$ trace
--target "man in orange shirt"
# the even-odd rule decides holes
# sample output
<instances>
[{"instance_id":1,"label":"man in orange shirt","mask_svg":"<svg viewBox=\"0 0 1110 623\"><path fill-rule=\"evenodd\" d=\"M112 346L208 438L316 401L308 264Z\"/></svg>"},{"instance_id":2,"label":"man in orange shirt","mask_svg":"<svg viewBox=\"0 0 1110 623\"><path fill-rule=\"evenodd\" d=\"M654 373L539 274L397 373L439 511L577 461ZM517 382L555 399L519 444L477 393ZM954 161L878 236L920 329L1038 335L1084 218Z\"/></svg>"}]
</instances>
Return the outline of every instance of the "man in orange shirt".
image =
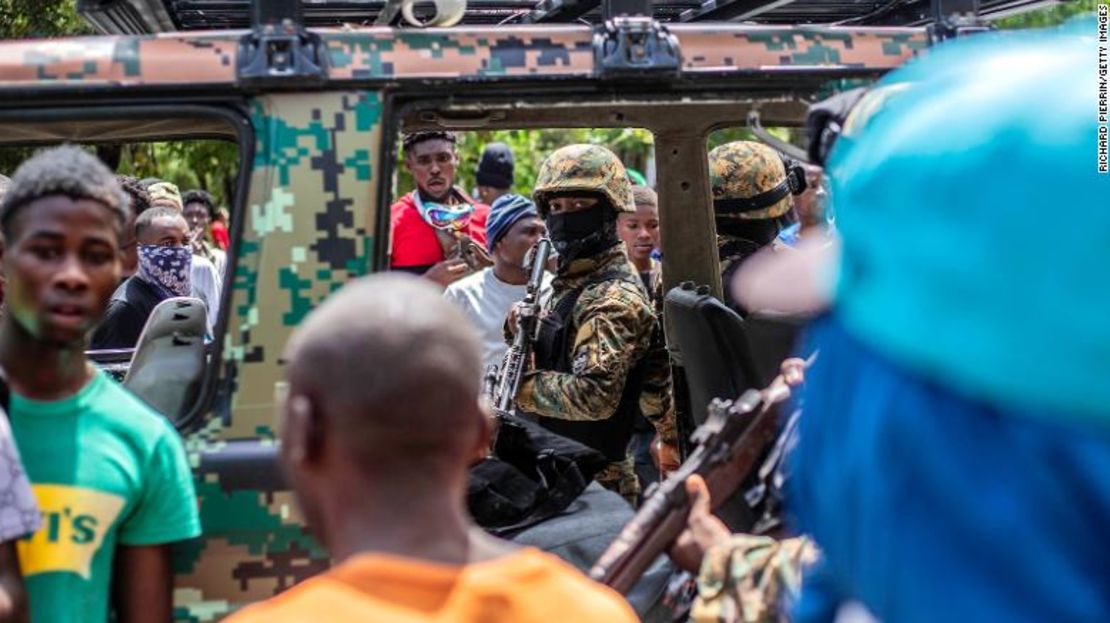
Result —
<instances>
[{"instance_id":1,"label":"man in orange shirt","mask_svg":"<svg viewBox=\"0 0 1110 623\"><path fill-rule=\"evenodd\" d=\"M525 623L553 621L624 623L638 619L620 595L592 582L556 557L493 538L474 525L464 508L469 465L488 452L492 419L479 397L481 370L479 342L462 315L426 280L394 273L373 276L349 284L309 315L290 340L285 355L288 392L282 408L281 459L306 519L337 563L333 569L227 619L233 623L327 620L336 623L348 621Z\"/></svg>"}]
</instances>

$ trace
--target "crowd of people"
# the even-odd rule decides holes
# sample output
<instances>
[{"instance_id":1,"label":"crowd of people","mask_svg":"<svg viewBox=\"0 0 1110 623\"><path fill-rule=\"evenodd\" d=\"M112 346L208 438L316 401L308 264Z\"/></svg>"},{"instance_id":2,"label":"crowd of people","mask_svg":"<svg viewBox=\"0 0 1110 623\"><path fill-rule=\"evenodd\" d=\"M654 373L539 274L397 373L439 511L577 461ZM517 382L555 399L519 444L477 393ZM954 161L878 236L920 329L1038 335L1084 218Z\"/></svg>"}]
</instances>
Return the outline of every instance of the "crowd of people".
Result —
<instances>
[{"instance_id":1,"label":"crowd of people","mask_svg":"<svg viewBox=\"0 0 1110 623\"><path fill-rule=\"evenodd\" d=\"M827 170L837 208L836 243L824 217L821 172L794 163L763 143L738 140L707 155L726 303L742 317L765 308L814 316L800 354L817 354L808 371L797 359L783 365L785 383L804 386L798 437L790 441L789 512L794 532L735 536L713 515L706 483L694 476L685 483L692 505L686 529L669 548L673 563L697 576L694 621L853 620L1103 620L1110 612L1102 566L1103 523L1110 511L1107 358L1109 293L1098 273L1109 259L1110 212L1095 208L1108 186L1083 159L1095 129L1081 86L1088 37L971 42L933 52L874 86L845 127ZM600 457L594 481L635 507L644 487L680 465L674 397L662 322L659 199L649 187L634 185L619 157L601 145L568 145L546 155L528 197L514 193L513 155L505 145L489 145L479 161L476 198L457 185L455 135L437 131L406 134L403 157L417 187L391 206L390 273L360 279L332 295L297 327L282 356L288 391L281 405L280 458L306 520L337 564L329 571L231 616L231 621L635 621L629 602L552 555L492 537L474 523L465 503L470 467L489 455L497 424L481 392L484 371L501 362L519 324L529 250L544 236L554 247L532 359L513 402L521 414ZM227 240L211 197L157 180L118 178L88 151L58 146L28 159L0 189L5 312L0 320L0 366L11 389L0 433L0 620L67 621L168 621L173 607L169 544L200 534L193 482L180 439L169 422L91 366L84 350L132 346L155 303L171 296L197 296L215 318ZM1062 195L1083 217L1055 223L1066 244L1042 253L1044 216ZM1005 169L1005 185L978 184ZM996 232L967 242L968 227Z\"/></svg>"},{"instance_id":2,"label":"crowd of people","mask_svg":"<svg viewBox=\"0 0 1110 623\"><path fill-rule=\"evenodd\" d=\"M4 271L0 284L0 404L8 417L0 418L0 450L6 496L0 507L0 621L107 621L111 607L121 621L169 620L173 609L169 544L200 535L192 477L179 436L167 419L96 370L86 359L86 350L134 349L155 306L171 297L195 297L206 305L210 336L219 308L228 241L225 215L205 191L181 192L170 182L114 174L94 156L75 146L46 149L22 164L11 178L0 176L0 226Z\"/></svg>"}]
</instances>

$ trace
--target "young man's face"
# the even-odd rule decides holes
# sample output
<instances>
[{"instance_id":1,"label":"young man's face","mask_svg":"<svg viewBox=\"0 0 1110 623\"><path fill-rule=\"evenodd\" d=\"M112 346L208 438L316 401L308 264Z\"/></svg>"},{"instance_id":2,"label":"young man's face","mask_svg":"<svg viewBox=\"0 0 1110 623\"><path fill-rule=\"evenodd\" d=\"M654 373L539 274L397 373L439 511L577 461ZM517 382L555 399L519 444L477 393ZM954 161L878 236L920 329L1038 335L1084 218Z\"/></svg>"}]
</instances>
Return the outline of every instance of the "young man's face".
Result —
<instances>
[{"instance_id":1,"label":"young man's face","mask_svg":"<svg viewBox=\"0 0 1110 623\"><path fill-rule=\"evenodd\" d=\"M210 221L210 216L206 205L199 202L190 202L184 206L183 214L189 226L191 232L203 231L208 225Z\"/></svg>"},{"instance_id":2,"label":"young man's face","mask_svg":"<svg viewBox=\"0 0 1110 623\"><path fill-rule=\"evenodd\" d=\"M546 233L546 226L539 217L531 216L522 218L513 224L507 233L503 235L496 245L494 251L495 259L499 262L518 267L523 266L524 260L528 252Z\"/></svg>"},{"instance_id":3,"label":"young man's face","mask_svg":"<svg viewBox=\"0 0 1110 623\"><path fill-rule=\"evenodd\" d=\"M405 162L413 177L416 185L423 196L436 201L443 201L449 196L454 184L457 162L457 158L454 146L451 142L443 139L434 139L424 141L412 146L406 153Z\"/></svg>"},{"instance_id":4,"label":"young man's face","mask_svg":"<svg viewBox=\"0 0 1110 623\"><path fill-rule=\"evenodd\" d=\"M623 213L618 216L618 234L625 245L630 258L636 264L649 263L652 251L659 246L659 226L658 209L654 206L645 204L637 205L635 213Z\"/></svg>"},{"instance_id":5,"label":"young man's face","mask_svg":"<svg viewBox=\"0 0 1110 623\"><path fill-rule=\"evenodd\" d=\"M189 235L188 227L184 218L178 216L156 218L137 237L139 244L172 247L179 247L188 245Z\"/></svg>"},{"instance_id":6,"label":"young man's face","mask_svg":"<svg viewBox=\"0 0 1110 623\"><path fill-rule=\"evenodd\" d=\"M4 270L7 281L7 304L10 315L25 331L38 340L61 346L83 342L85 336L100 320L119 279L120 270L118 226L113 213L101 203L87 199L72 199L62 196L39 198L13 216L12 233L4 259Z\"/></svg>"}]
</instances>

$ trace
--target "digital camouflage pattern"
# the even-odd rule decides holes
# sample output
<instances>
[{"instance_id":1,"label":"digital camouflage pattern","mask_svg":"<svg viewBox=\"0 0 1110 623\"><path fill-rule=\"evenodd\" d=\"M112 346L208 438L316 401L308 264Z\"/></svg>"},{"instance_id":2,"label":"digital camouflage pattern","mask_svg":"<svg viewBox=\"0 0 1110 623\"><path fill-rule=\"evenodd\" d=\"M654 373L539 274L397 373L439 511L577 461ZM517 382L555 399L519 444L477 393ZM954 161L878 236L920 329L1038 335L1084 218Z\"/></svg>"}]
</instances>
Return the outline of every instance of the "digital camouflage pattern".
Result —
<instances>
[{"instance_id":1,"label":"digital camouflage pattern","mask_svg":"<svg viewBox=\"0 0 1110 623\"><path fill-rule=\"evenodd\" d=\"M565 274L558 275L552 282L552 293L545 308L549 311L599 273L610 273L618 276L583 289L571 313L571 329L574 335L570 356L574 373L535 371L526 374L517 397L518 408L545 417L576 421L598 421L611 417L617 410L628 375L641 360L645 366L640 408L665 443L677 444L677 432L672 402L670 368L665 342L656 339L659 329L654 310L622 245L618 244L598 257L575 260ZM605 487L625 495L635 481L632 460L612 463L595 479Z\"/></svg>"},{"instance_id":2,"label":"digital camouflage pattern","mask_svg":"<svg viewBox=\"0 0 1110 623\"><path fill-rule=\"evenodd\" d=\"M752 141L735 141L716 147L708 153L711 192L714 200L731 199L748 199L773 189L786 179L786 170L779 152L764 144ZM793 204L792 195L788 195L768 207L727 216L718 214L716 218L737 218L743 220L755 220L779 217L789 212Z\"/></svg>"},{"instance_id":3,"label":"digital camouflage pattern","mask_svg":"<svg viewBox=\"0 0 1110 623\"><path fill-rule=\"evenodd\" d=\"M352 26L340 29L312 29L322 37L328 53L328 78L332 82L410 79L452 81L462 78L588 78L596 75L591 29L585 25L533 26L509 25L495 28L461 27L446 29L399 30ZM67 84L107 88L175 85L192 88L235 84L241 31L171 33L148 36L116 36L6 42L0 44L0 88L18 86L34 89L48 89ZM767 76L778 70L788 73L804 69L859 71L876 74L900 65L928 44L923 28L857 28L814 26L758 26L731 24L667 25L680 41L684 74L748 74Z\"/></svg>"},{"instance_id":4,"label":"digital camouflage pattern","mask_svg":"<svg viewBox=\"0 0 1110 623\"><path fill-rule=\"evenodd\" d=\"M278 474L274 441L276 383L280 378L279 354L291 331L314 306L351 279L369 272L374 243L373 226L378 203L374 181L379 164L376 146L381 139L382 101L378 92L339 92L269 95L252 100L250 111L257 143L241 237L237 246L220 394L231 399L216 406L217 417L211 417L202 430L186 435L186 447L195 472L204 536L177 548L175 555L175 620L196 622L216 620L234 608L269 597L328 567L328 556L308 534L295 510L292 496Z\"/></svg>"},{"instance_id":5,"label":"digital camouflage pattern","mask_svg":"<svg viewBox=\"0 0 1110 623\"><path fill-rule=\"evenodd\" d=\"M239 38L226 33L208 35L161 35L150 37L84 37L64 39L14 41L0 43L0 86L4 84L38 88L52 88L69 84L96 85L111 87L149 85L153 84L197 87L234 83L236 76L236 65Z\"/></svg>"},{"instance_id":6,"label":"digital camouflage pattern","mask_svg":"<svg viewBox=\"0 0 1110 623\"><path fill-rule=\"evenodd\" d=\"M783 604L793 602L799 594L806 567L816 561L818 552L812 541L804 537L777 540L764 536L740 534L733 536L728 544L716 547L706 553L697 582L699 591L689 618L695 623L775 623L787 619Z\"/></svg>"},{"instance_id":7,"label":"digital camouflage pattern","mask_svg":"<svg viewBox=\"0 0 1110 623\"><path fill-rule=\"evenodd\" d=\"M541 165L534 188L533 196L541 214L546 214L548 201L555 193L574 192L593 192L602 194L617 212L636 212L631 181L623 164L613 152L599 145L577 144L563 147L553 152Z\"/></svg>"}]
</instances>

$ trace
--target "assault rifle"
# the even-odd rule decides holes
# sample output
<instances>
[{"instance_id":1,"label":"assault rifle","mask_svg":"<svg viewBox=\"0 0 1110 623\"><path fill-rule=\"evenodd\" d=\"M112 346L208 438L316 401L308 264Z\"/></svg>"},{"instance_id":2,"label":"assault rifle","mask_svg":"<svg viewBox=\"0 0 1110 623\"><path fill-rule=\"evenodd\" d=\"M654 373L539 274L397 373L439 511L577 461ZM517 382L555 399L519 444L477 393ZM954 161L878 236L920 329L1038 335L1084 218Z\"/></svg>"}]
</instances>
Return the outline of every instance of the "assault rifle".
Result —
<instances>
[{"instance_id":1,"label":"assault rifle","mask_svg":"<svg viewBox=\"0 0 1110 623\"><path fill-rule=\"evenodd\" d=\"M690 507L685 485L686 479L695 474L705 478L714 505L725 499L740 486L746 475L754 468L762 453L778 434L777 410L773 407L791 394L783 378L779 377L765 390L749 389L734 401L715 400L709 405L707 420L693 433L692 440L695 448L686 461L664 481L647 490L643 505L590 571L590 578L626 594L659 555L667 550L685 528Z\"/></svg>"},{"instance_id":2,"label":"assault rifle","mask_svg":"<svg viewBox=\"0 0 1110 623\"><path fill-rule=\"evenodd\" d=\"M497 413L514 413L517 395L532 352L533 343L536 337L540 308L540 297L545 268L553 245L549 239L542 237L529 253L530 260L527 265L530 273L526 288L526 292L516 319L516 333L501 370L499 382L492 382L491 372L487 372L487 388L492 390L492 398Z\"/></svg>"}]
</instances>

